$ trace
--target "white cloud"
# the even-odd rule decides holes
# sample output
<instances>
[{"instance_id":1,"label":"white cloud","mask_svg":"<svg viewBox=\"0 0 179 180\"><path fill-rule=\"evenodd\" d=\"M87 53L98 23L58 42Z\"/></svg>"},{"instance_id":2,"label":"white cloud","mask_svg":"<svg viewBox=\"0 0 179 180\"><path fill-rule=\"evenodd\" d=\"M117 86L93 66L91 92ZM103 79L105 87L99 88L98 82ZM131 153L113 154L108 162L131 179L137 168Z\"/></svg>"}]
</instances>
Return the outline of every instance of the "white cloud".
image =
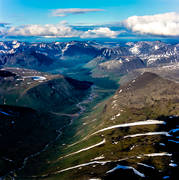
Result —
<instances>
[{"instance_id":1,"label":"white cloud","mask_svg":"<svg viewBox=\"0 0 179 180\"><path fill-rule=\"evenodd\" d=\"M76 30L75 30L66 23L66 22L63 21L58 24L54 24L38 25L37 24L31 25L18 26L9 28L4 34L7 36L36 36L53 37L78 37L80 34L80 32Z\"/></svg>"},{"instance_id":2,"label":"white cloud","mask_svg":"<svg viewBox=\"0 0 179 180\"><path fill-rule=\"evenodd\" d=\"M82 14L90 12L94 12L105 11L102 9L88 9L74 8L70 8L68 9L56 9L52 11L52 15L54 16L58 16L62 17L72 14Z\"/></svg>"},{"instance_id":3,"label":"white cloud","mask_svg":"<svg viewBox=\"0 0 179 180\"><path fill-rule=\"evenodd\" d=\"M143 34L161 35L168 36L178 36L179 34L179 13L172 12L170 13L160 14L145 16L134 16L130 17L124 21L123 20L123 25L134 32L137 32Z\"/></svg>"},{"instance_id":4,"label":"white cloud","mask_svg":"<svg viewBox=\"0 0 179 180\"><path fill-rule=\"evenodd\" d=\"M102 37L115 38L121 33L123 32L119 31L112 31L110 28L106 27L99 27L101 28L92 29L94 30L89 30L85 32L81 35L81 38L98 38Z\"/></svg>"},{"instance_id":5,"label":"white cloud","mask_svg":"<svg viewBox=\"0 0 179 180\"><path fill-rule=\"evenodd\" d=\"M10 27L11 28L5 28L0 31L0 35L3 35L7 37L16 37L20 36L27 37L38 37L53 38L57 37L64 38L76 37L83 38L105 38L103 37L112 38L116 38L119 34L123 32L124 31L114 31L107 27L102 27L96 28L89 30L83 31L85 30L76 30L75 27L73 27L67 24L67 22L63 21L58 24L50 24L40 25L36 24Z\"/></svg>"}]
</instances>

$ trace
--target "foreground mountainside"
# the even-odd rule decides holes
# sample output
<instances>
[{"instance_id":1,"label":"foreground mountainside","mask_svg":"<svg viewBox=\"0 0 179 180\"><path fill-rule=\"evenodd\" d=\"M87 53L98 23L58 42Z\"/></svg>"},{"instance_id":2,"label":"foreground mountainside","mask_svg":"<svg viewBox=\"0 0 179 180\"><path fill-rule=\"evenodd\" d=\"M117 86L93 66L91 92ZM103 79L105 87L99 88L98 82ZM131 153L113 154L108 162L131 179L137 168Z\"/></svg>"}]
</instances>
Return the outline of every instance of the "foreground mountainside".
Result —
<instances>
[{"instance_id":1,"label":"foreground mountainside","mask_svg":"<svg viewBox=\"0 0 179 180\"><path fill-rule=\"evenodd\" d=\"M122 86L116 91L115 95L94 107L83 115L78 121L81 122L81 126L76 126L76 132L69 142L58 147L58 144L54 145L54 153L52 157L47 153L43 153L37 158L31 159L22 170L18 171L16 175L19 179L68 179L80 180L83 179L117 179L121 178L144 179L161 179L165 178L176 179L179 161L178 156L178 139L179 93L179 84L169 80L162 78L155 74L147 72L141 75L137 78Z\"/></svg>"},{"instance_id":2,"label":"foreground mountainside","mask_svg":"<svg viewBox=\"0 0 179 180\"><path fill-rule=\"evenodd\" d=\"M122 45L116 43L114 45L91 42L87 41L81 42L77 41L67 42L38 43L29 43L14 41L10 42L0 42L0 63L1 67L12 66L28 68L45 71L54 71L59 72L68 73L72 71L72 69L81 67L89 68L91 72L93 77L104 77L104 76L124 74L132 70L140 68L151 67L160 65L164 65L168 63L174 63L178 62L179 52L179 44L174 45L168 44L158 41L149 42L149 41L134 42L130 42Z\"/></svg>"},{"instance_id":3,"label":"foreground mountainside","mask_svg":"<svg viewBox=\"0 0 179 180\"><path fill-rule=\"evenodd\" d=\"M176 179L179 161L178 156L178 148L179 92L179 44L172 45L156 41L151 42L145 41L121 44L117 43L112 44L108 43L84 42L75 41L69 42L35 43L12 41L8 42L0 42L0 163L1 167L0 176L4 180L15 179L23 180L30 179L91 180L122 179L126 178L133 179Z\"/></svg>"},{"instance_id":4,"label":"foreground mountainside","mask_svg":"<svg viewBox=\"0 0 179 180\"><path fill-rule=\"evenodd\" d=\"M87 95L92 83L79 81L60 75L53 75L32 70L16 68L6 68L0 70L0 163L1 165L0 176L7 175L10 171L12 172L23 167L28 157L33 157L46 148L60 136L63 131L63 129L71 123L73 115L81 109L75 105Z\"/></svg>"}]
</instances>

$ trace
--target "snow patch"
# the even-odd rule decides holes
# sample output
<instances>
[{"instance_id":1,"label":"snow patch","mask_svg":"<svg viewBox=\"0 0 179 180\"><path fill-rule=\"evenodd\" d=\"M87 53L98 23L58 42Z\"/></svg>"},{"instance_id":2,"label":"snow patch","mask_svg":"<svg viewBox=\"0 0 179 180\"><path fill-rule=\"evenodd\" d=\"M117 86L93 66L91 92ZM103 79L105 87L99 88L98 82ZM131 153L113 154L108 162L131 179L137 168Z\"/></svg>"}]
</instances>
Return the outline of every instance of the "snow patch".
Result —
<instances>
[{"instance_id":1,"label":"snow patch","mask_svg":"<svg viewBox=\"0 0 179 180\"><path fill-rule=\"evenodd\" d=\"M121 93L123 90L122 89L118 92Z\"/></svg>"},{"instance_id":2,"label":"snow patch","mask_svg":"<svg viewBox=\"0 0 179 180\"><path fill-rule=\"evenodd\" d=\"M133 47L128 50L131 52L133 52L131 53L136 55L140 53L139 46L140 45L134 45Z\"/></svg>"},{"instance_id":3,"label":"snow patch","mask_svg":"<svg viewBox=\"0 0 179 180\"><path fill-rule=\"evenodd\" d=\"M162 156L172 156L172 154L165 152L161 153L157 153L145 154L143 156L151 157Z\"/></svg>"},{"instance_id":4,"label":"snow patch","mask_svg":"<svg viewBox=\"0 0 179 180\"><path fill-rule=\"evenodd\" d=\"M172 139L168 140L169 141L175 143L177 143L178 145L179 141L171 140Z\"/></svg>"},{"instance_id":5,"label":"snow patch","mask_svg":"<svg viewBox=\"0 0 179 180\"><path fill-rule=\"evenodd\" d=\"M155 169L155 167L142 163L138 163L138 164L143 166L146 167L150 168Z\"/></svg>"},{"instance_id":6,"label":"snow patch","mask_svg":"<svg viewBox=\"0 0 179 180\"><path fill-rule=\"evenodd\" d=\"M155 45L154 48L156 50L158 50L160 47L157 45Z\"/></svg>"},{"instance_id":7,"label":"snow patch","mask_svg":"<svg viewBox=\"0 0 179 180\"><path fill-rule=\"evenodd\" d=\"M111 117L110 121L111 120L115 120L115 116Z\"/></svg>"},{"instance_id":8,"label":"snow patch","mask_svg":"<svg viewBox=\"0 0 179 180\"><path fill-rule=\"evenodd\" d=\"M13 41L12 42L13 45L17 44L17 40L15 40Z\"/></svg>"},{"instance_id":9,"label":"snow patch","mask_svg":"<svg viewBox=\"0 0 179 180\"><path fill-rule=\"evenodd\" d=\"M94 145L90 146L86 148L84 148L78 151L71 153L57 159L59 160L70 156L73 155L80 153L84 151L87 151L88 150L96 147L106 143L106 141L107 140L103 139L104 140Z\"/></svg>"},{"instance_id":10,"label":"snow patch","mask_svg":"<svg viewBox=\"0 0 179 180\"><path fill-rule=\"evenodd\" d=\"M138 145L134 145L129 149L132 150Z\"/></svg>"},{"instance_id":11,"label":"snow patch","mask_svg":"<svg viewBox=\"0 0 179 180\"><path fill-rule=\"evenodd\" d=\"M170 133L175 133L179 131L179 128L175 128L177 129L173 129L168 132Z\"/></svg>"},{"instance_id":12,"label":"snow patch","mask_svg":"<svg viewBox=\"0 0 179 180\"><path fill-rule=\"evenodd\" d=\"M66 45L62 50L62 55L64 55L64 52L68 49L71 44L67 43Z\"/></svg>"},{"instance_id":13,"label":"snow patch","mask_svg":"<svg viewBox=\"0 0 179 180\"><path fill-rule=\"evenodd\" d=\"M130 123L120 124L108 127L95 132L92 134L90 135L93 135L104 131L113 129L123 127L129 127L136 126L145 125L160 124L166 124L166 122L157 120L147 120L145 121L141 121Z\"/></svg>"},{"instance_id":14,"label":"snow patch","mask_svg":"<svg viewBox=\"0 0 179 180\"><path fill-rule=\"evenodd\" d=\"M59 173L74 169L86 166L97 164L106 165L104 164L108 163L112 161L92 161L94 162L90 162L82 164L75 166L70 167L65 169L60 170L54 173L55 174L59 174Z\"/></svg>"},{"instance_id":15,"label":"snow patch","mask_svg":"<svg viewBox=\"0 0 179 180\"><path fill-rule=\"evenodd\" d=\"M61 43L59 42L55 42L55 45L59 45Z\"/></svg>"},{"instance_id":16,"label":"snow patch","mask_svg":"<svg viewBox=\"0 0 179 180\"><path fill-rule=\"evenodd\" d=\"M91 160L91 161L104 159L105 158L104 155L102 155L100 156L95 158Z\"/></svg>"},{"instance_id":17,"label":"snow patch","mask_svg":"<svg viewBox=\"0 0 179 180\"><path fill-rule=\"evenodd\" d=\"M159 143L159 145L163 146L167 146L163 143Z\"/></svg>"},{"instance_id":18,"label":"snow patch","mask_svg":"<svg viewBox=\"0 0 179 180\"><path fill-rule=\"evenodd\" d=\"M119 113L115 116L118 117L122 114Z\"/></svg>"},{"instance_id":19,"label":"snow patch","mask_svg":"<svg viewBox=\"0 0 179 180\"><path fill-rule=\"evenodd\" d=\"M119 169L126 169L124 170L128 169L132 169L134 173L141 177L145 177L145 175L144 174L139 172L139 171L134 168L130 166L117 165L116 167L106 172L109 173L113 172Z\"/></svg>"},{"instance_id":20,"label":"snow patch","mask_svg":"<svg viewBox=\"0 0 179 180\"><path fill-rule=\"evenodd\" d=\"M46 77L42 76L23 76L22 78L24 79L31 78L36 81L43 81L47 79ZM22 73L24 74L26 72L23 71ZM18 79L16 80L20 80L22 79Z\"/></svg>"},{"instance_id":21,"label":"snow patch","mask_svg":"<svg viewBox=\"0 0 179 180\"><path fill-rule=\"evenodd\" d=\"M116 100L115 100L111 103L114 104L118 101Z\"/></svg>"},{"instance_id":22,"label":"snow patch","mask_svg":"<svg viewBox=\"0 0 179 180\"><path fill-rule=\"evenodd\" d=\"M177 167L178 165L174 163L170 163L169 166L173 167Z\"/></svg>"},{"instance_id":23,"label":"snow patch","mask_svg":"<svg viewBox=\"0 0 179 180\"><path fill-rule=\"evenodd\" d=\"M133 80L132 83L133 83L137 80Z\"/></svg>"},{"instance_id":24,"label":"snow patch","mask_svg":"<svg viewBox=\"0 0 179 180\"><path fill-rule=\"evenodd\" d=\"M150 132L146 133L136 134L124 136L124 138L129 138L142 136L146 136L159 135L172 136L168 134L170 133L166 132Z\"/></svg>"},{"instance_id":25,"label":"snow patch","mask_svg":"<svg viewBox=\"0 0 179 180\"><path fill-rule=\"evenodd\" d=\"M33 80L38 81L40 81L38 80L42 81L46 80L46 77L40 76L36 76L32 77Z\"/></svg>"}]
</instances>

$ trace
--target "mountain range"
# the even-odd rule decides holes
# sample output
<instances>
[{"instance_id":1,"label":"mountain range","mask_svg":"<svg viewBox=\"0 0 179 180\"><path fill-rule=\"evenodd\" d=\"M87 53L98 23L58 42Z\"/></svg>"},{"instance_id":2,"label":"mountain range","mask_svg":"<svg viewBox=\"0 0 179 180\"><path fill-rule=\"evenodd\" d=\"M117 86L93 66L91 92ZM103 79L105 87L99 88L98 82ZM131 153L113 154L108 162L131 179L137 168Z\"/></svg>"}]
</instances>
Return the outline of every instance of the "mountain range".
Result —
<instances>
[{"instance_id":1,"label":"mountain range","mask_svg":"<svg viewBox=\"0 0 179 180\"><path fill-rule=\"evenodd\" d=\"M0 42L0 64L2 67L13 66L34 69L44 71L53 71L57 69L61 72L67 71L68 72L70 71L68 67L83 67L90 68L93 75L98 77L105 76L105 74L114 73L123 74L128 72L134 69L140 68L157 66L162 65L169 63L174 63L178 62L179 50L179 44L172 45L168 44L158 41L149 41L129 42L121 45L118 43L112 45L103 43L91 42L90 41L84 42L75 41L67 42L37 43L29 43L14 41L8 41L6 42Z\"/></svg>"}]
</instances>

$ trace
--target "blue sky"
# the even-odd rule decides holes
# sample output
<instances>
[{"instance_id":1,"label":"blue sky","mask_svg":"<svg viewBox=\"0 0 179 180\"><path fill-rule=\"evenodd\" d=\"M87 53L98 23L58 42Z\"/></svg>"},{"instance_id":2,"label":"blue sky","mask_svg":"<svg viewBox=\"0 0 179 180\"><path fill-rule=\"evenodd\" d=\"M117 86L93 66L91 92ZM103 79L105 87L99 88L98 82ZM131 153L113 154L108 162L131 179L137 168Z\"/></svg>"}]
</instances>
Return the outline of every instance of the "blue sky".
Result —
<instances>
[{"instance_id":1,"label":"blue sky","mask_svg":"<svg viewBox=\"0 0 179 180\"><path fill-rule=\"evenodd\" d=\"M169 16L175 23L178 21L179 5L179 0L65 0L67 1L53 0L48 1L42 0L0 0L0 23L10 23L9 26L19 28L25 25L41 25L36 28L40 28L49 23L56 26L50 27L55 29L57 24L62 22L63 26L59 25L57 29L62 28L65 26L78 25L98 25L98 26L108 24L117 25L124 21L133 16L142 17L148 15L153 16L159 14L164 14L164 19ZM108 29L101 29L98 31L90 31L87 36L90 37L89 34L99 33L102 38L103 31L107 31L108 34L112 33L111 34L112 39L117 36L116 34L108 31ZM130 23L124 26L131 31L140 33L141 29L136 29L136 27L131 26L132 21L127 23ZM1 34L17 35L21 35L19 34L16 28L16 33L12 33L6 32L9 27L4 30L0 31ZM169 31L168 29L164 32L161 33L161 35L176 35L172 27L172 33L165 33ZM64 13L66 14L58 13L54 16L54 11L60 12L65 9L69 11ZM145 30L142 30L142 34L152 34L149 32L145 32ZM175 12L176 14L171 16L171 14L165 15L167 13L172 13ZM137 19L136 21L137 23L141 20ZM98 27L92 26L90 28L96 28ZM47 33L47 36L51 35L51 33ZM28 33L20 33L23 35ZM41 34L45 36L45 32ZM160 21L160 16L157 20ZM29 35L33 35L36 33L33 33ZM161 17L161 18L163 22L163 18ZM59 36L59 33L56 34ZM170 21L170 25L172 24ZM34 30L35 26L33 26ZM39 33L35 34L39 35Z\"/></svg>"},{"instance_id":2,"label":"blue sky","mask_svg":"<svg viewBox=\"0 0 179 180\"><path fill-rule=\"evenodd\" d=\"M0 13L0 22L7 22L17 24L32 24L36 23L41 24L52 23L56 23L61 20L66 20L70 23L101 23L116 22L125 19L130 16L137 15L145 15L170 12L175 12L179 11L179 0L65 0L67 1L53 0L48 1L42 0L0 0L1 9ZM57 17L51 17L50 12L54 9L58 9L60 8L97 8L106 10L103 12L90 13L81 15L81 14L74 16L70 16L61 18Z\"/></svg>"}]
</instances>

